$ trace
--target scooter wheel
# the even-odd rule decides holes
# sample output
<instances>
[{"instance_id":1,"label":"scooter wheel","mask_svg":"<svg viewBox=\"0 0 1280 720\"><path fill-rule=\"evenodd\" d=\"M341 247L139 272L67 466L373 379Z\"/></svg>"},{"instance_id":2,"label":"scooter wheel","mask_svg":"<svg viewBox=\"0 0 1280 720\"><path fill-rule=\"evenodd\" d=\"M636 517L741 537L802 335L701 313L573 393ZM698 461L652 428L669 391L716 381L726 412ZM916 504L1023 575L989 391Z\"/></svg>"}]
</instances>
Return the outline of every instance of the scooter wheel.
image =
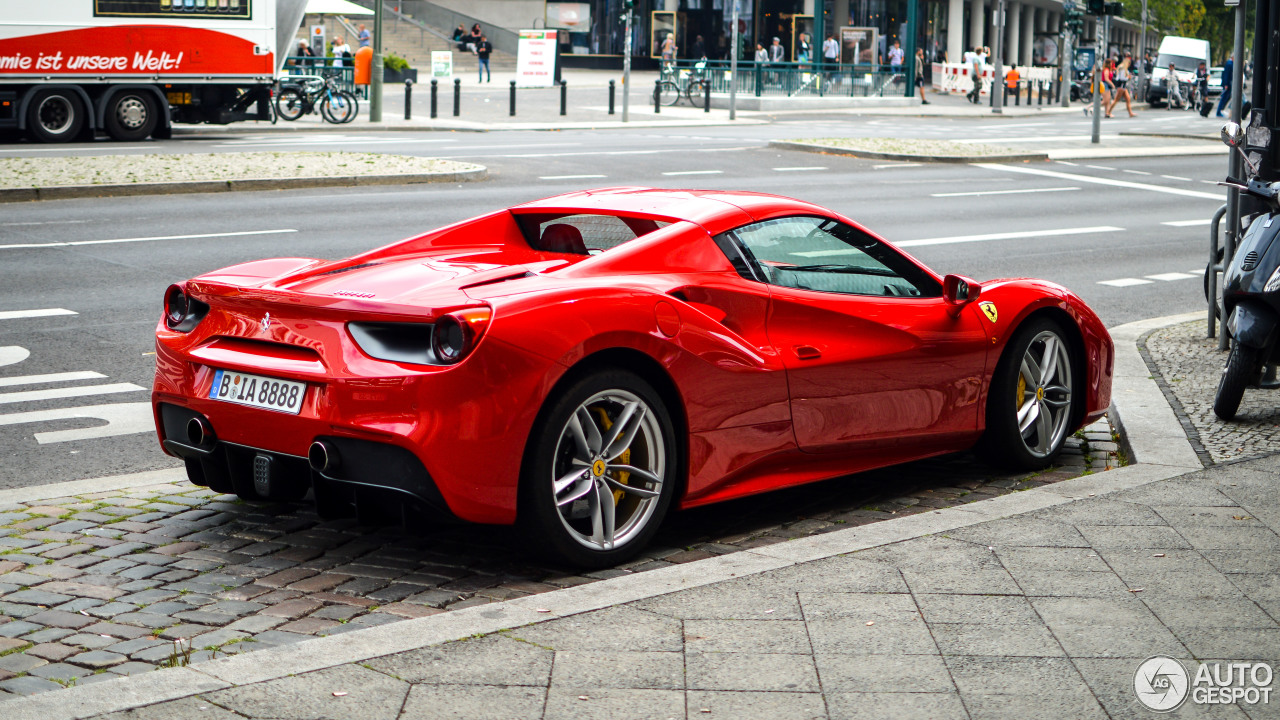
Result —
<instances>
[{"instance_id":1,"label":"scooter wheel","mask_svg":"<svg viewBox=\"0 0 1280 720\"><path fill-rule=\"evenodd\" d=\"M1244 391L1247 386L1258 379L1258 350L1235 343L1232 349L1215 395L1214 412L1220 419L1227 421L1234 419L1242 400Z\"/></svg>"}]
</instances>

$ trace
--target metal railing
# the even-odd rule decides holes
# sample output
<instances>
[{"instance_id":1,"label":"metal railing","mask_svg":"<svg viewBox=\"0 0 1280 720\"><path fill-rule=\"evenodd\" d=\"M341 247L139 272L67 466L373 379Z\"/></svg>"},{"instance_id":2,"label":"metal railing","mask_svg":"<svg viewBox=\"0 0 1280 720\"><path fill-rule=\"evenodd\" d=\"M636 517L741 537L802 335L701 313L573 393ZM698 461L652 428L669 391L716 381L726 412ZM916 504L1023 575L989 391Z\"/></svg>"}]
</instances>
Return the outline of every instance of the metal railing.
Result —
<instances>
[{"instance_id":1,"label":"metal railing","mask_svg":"<svg viewBox=\"0 0 1280 720\"><path fill-rule=\"evenodd\" d=\"M357 91L354 81L354 59L348 60L341 58L327 57L323 58L302 56L288 56L285 60L285 64L281 73L286 76L311 75L334 78L339 89L353 92Z\"/></svg>"},{"instance_id":2,"label":"metal railing","mask_svg":"<svg viewBox=\"0 0 1280 720\"><path fill-rule=\"evenodd\" d=\"M736 80L732 78L729 61L689 61L678 61L663 71L665 76L681 85L691 77L710 80L712 93L728 94L731 84L736 84L736 93L760 97L885 97L906 96L906 75L900 66L865 64L763 63L739 61Z\"/></svg>"}]
</instances>

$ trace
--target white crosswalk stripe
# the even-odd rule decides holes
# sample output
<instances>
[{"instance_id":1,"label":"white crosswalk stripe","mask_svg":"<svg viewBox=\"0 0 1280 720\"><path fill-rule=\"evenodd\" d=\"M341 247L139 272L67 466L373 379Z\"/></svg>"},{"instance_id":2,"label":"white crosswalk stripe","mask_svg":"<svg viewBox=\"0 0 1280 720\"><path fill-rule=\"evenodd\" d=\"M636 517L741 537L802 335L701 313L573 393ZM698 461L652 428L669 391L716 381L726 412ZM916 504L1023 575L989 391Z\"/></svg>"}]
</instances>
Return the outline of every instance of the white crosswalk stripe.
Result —
<instances>
[{"instance_id":1,"label":"white crosswalk stripe","mask_svg":"<svg viewBox=\"0 0 1280 720\"><path fill-rule=\"evenodd\" d=\"M1120 279L1100 281L1097 284L1105 285L1115 287L1126 287L1147 284L1153 284L1153 281L1144 279L1132 278L1120 278Z\"/></svg>"}]
</instances>

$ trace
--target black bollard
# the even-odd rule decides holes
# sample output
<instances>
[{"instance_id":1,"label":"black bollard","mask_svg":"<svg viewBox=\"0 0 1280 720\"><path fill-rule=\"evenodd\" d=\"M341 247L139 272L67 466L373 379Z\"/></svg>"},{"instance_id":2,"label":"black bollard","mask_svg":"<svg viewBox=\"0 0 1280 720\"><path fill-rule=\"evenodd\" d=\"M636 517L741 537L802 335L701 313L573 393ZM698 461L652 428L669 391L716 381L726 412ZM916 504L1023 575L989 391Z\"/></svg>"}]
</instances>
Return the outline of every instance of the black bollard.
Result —
<instances>
[{"instance_id":1,"label":"black bollard","mask_svg":"<svg viewBox=\"0 0 1280 720\"><path fill-rule=\"evenodd\" d=\"M437 118L438 92L438 79L431 79L430 98L430 118L433 119Z\"/></svg>"},{"instance_id":2,"label":"black bollard","mask_svg":"<svg viewBox=\"0 0 1280 720\"><path fill-rule=\"evenodd\" d=\"M560 115L564 117L567 113L567 81L561 79L560 86Z\"/></svg>"},{"instance_id":3,"label":"black bollard","mask_svg":"<svg viewBox=\"0 0 1280 720\"><path fill-rule=\"evenodd\" d=\"M711 86L709 78L704 84L704 113L710 113L710 98L711 92L710 90Z\"/></svg>"},{"instance_id":4,"label":"black bollard","mask_svg":"<svg viewBox=\"0 0 1280 720\"><path fill-rule=\"evenodd\" d=\"M616 87L615 80L609 80L609 95L608 114L611 115L615 114L615 101Z\"/></svg>"},{"instance_id":5,"label":"black bollard","mask_svg":"<svg viewBox=\"0 0 1280 720\"><path fill-rule=\"evenodd\" d=\"M455 78L454 81L453 108L453 116L457 118L460 114L460 88L461 80Z\"/></svg>"},{"instance_id":6,"label":"black bollard","mask_svg":"<svg viewBox=\"0 0 1280 720\"><path fill-rule=\"evenodd\" d=\"M404 120L410 120L411 118L412 86L414 82L410 79L406 79L405 81Z\"/></svg>"},{"instance_id":7,"label":"black bollard","mask_svg":"<svg viewBox=\"0 0 1280 720\"><path fill-rule=\"evenodd\" d=\"M653 99L655 114L660 114L660 106L661 90L662 84L661 80L655 80L655 85L653 95Z\"/></svg>"},{"instance_id":8,"label":"black bollard","mask_svg":"<svg viewBox=\"0 0 1280 720\"><path fill-rule=\"evenodd\" d=\"M516 115L516 98L517 84L516 80L510 80L509 103L509 115L513 117Z\"/></svg>"}]
</instances>

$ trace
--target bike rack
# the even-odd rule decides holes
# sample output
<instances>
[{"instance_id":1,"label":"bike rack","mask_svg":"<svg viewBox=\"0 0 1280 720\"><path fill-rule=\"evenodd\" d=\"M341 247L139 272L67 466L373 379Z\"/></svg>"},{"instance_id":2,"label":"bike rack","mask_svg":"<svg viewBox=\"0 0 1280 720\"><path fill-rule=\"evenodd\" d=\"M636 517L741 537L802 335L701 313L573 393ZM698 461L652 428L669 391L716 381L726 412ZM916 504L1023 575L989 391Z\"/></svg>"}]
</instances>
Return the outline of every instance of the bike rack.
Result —
<instances>
[{"instance_id":1,"label":"bike rack","mask_svg":"<svg viewBox=\"0 0 1280 720\"><path fill-rule=\"evenodd\" d=\"M1215 338L1215 322L1221 308L1219 299L1220 293L1218 286L1219 273L1223 273L1231 259L1224 257L1220 263L1218 258L1220 231L1221 222L1227 211L1227 205L1223 204L1215 213L1212 218L1209 239L1209 262L1207 266L1207 302L1208 306L1207 323L1207 338ZM1219 340L1219 350L1225 350L1227 343L1227 333L1224 329Z\"/></svg>"}]
</instances>

